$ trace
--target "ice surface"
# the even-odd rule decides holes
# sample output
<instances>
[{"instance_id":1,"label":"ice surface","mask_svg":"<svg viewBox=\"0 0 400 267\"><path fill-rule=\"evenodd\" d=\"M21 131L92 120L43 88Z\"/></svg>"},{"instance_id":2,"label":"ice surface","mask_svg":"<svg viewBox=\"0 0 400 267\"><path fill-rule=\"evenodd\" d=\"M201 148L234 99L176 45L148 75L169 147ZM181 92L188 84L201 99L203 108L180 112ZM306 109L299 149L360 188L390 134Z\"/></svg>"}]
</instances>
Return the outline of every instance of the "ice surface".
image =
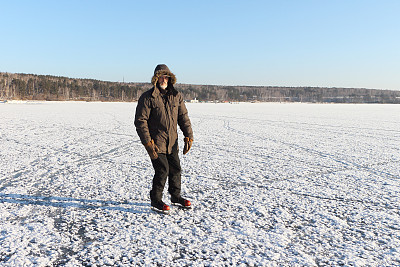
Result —
<instances>
[{"instance_id":1,"label":"ice surface","mask_svg":"<svg viewBox=\"0 0 400 267\"><path fill-rule=\"evenodd\" d=\"M187 104L193 127L195 140L192 150L185 156L181 155L184 195L192 201L194 208L187 211L172 207L171 214L166 216L151 211L148 198L153 172L150 161L135 131L133 120L136 103L28 102L17 104L0 104L0 266L101 265L218 265L311 266L320 265L387 266L400 265L400 105L241 104ZM163 200L171 203L166 192ZM180 146L184 138L180 135Z\"/></svg>"}]
</instances>

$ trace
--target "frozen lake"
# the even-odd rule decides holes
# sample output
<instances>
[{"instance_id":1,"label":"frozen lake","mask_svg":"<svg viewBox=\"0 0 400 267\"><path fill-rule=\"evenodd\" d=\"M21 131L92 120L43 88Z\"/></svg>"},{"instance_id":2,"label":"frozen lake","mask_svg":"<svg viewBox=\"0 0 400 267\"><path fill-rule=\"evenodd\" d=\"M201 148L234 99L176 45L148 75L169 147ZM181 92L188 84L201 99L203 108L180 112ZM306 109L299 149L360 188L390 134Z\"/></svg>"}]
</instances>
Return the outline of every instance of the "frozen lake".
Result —
<instances>
[{"instance_id":1,"label":"frozen lake","mask_svg":"<svg viewBox=\"0 0 400 267\"><path fill-rule=\"evenodd\" d=\"M183 195L193 201L194 210L186 211L172 207L171 215L161 215L150 210L148 197L153 173L150 160L137 135L133 123L136 103L45 102L39 103L0 104L0 266L47 265L79 266L86 265L214 265L316 266L321 265L387 266L400 265L400 105L256 104L187 104L193 127L195 140L192 150L185 156L180 153L183 172ZM169 196L165 192L164 201L170 203Z\"/></svg>"}]
</instances>

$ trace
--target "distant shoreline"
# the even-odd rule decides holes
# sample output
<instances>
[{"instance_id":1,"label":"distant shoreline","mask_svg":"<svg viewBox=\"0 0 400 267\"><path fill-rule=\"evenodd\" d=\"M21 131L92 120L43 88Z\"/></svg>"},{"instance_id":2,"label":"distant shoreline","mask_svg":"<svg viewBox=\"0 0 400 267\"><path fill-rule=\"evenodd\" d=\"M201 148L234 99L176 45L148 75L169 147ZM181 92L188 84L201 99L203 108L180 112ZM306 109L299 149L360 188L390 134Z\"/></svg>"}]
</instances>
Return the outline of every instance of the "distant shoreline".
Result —
<instances>
[{"instance_id":1,"label":"distant shoreline","mask_svg":"<svg viewBox=\"0 0 400 267\"><path fill-rule=\"evenodd\" d=\"M298 87L260 86L233 86L211 85L178 84L174 86L183 94L185 101L214 102L290 102L313 103L368 103L391 104L400 104L400 91L375 89L353 88ZM128 83L101 81L92 79L79 79L55 76L17 73L8 73L0 72L0 101L11 100L68 101L135 102L142 94L153 86L149 83Z\"/></svg>"}]
</instances>

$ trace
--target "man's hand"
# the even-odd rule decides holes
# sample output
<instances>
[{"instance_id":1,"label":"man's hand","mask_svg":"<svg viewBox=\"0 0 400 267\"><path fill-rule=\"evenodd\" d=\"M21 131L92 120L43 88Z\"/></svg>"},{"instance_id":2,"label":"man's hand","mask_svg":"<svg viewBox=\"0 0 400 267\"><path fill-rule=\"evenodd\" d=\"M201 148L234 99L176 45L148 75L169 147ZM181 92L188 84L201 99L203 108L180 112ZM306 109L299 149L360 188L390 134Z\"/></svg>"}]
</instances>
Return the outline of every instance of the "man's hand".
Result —
<instances>
[{"instance_id":1,"label":"man's hand","mask_svg":"<svg viewBox=\"0 0 400 267\"><path fill-rule=\"evenodd\" d=\"M188 150L190 150L193 143L193 140L188 137L185 137L184 140L184 144L185 142L183 152L184 155L190 151Z\"/></svg>"},{"instance_id":2,"label":"man's hand","mask_svg":"<svg viewBox=\"0 0 400 267\"><path fill-rule=\"evenodd\" d=\"M154 160L158 158L158 155L159 149L155 144L153 140L151 140L151 141L144 145L151 159Z\"/></svg>"}]
</instances>

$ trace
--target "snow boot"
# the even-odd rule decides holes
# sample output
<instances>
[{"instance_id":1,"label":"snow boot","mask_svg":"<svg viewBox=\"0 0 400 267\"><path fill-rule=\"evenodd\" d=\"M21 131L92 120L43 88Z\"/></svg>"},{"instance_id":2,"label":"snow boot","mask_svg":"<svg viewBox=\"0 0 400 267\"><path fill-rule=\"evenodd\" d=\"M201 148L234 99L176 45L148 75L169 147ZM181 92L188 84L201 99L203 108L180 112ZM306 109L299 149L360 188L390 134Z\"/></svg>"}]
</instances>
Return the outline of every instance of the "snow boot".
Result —
<instances>
[{"instance_id":1,"label":"snow boot","mask_svg":"<svg viewBox=\"0 0 400 267\"><path fill-rule=\"evenodd\" d=\"M179 206L184 208L189 209L191 208L191 202L188 200L181 197L171 197L171 201L173 205Z\"/></svg>"},{"instance_id":2,"label":"snow boot","mask_svg":"<svg viewBox=\"0 0 400 267\"><path fill-rule=\"evenodd\" d=\"M166 214L169 214L170 208L170 206L166 205L164 202L160 201L151 201L152 210Z\"/></svg>"}]
</instances>

